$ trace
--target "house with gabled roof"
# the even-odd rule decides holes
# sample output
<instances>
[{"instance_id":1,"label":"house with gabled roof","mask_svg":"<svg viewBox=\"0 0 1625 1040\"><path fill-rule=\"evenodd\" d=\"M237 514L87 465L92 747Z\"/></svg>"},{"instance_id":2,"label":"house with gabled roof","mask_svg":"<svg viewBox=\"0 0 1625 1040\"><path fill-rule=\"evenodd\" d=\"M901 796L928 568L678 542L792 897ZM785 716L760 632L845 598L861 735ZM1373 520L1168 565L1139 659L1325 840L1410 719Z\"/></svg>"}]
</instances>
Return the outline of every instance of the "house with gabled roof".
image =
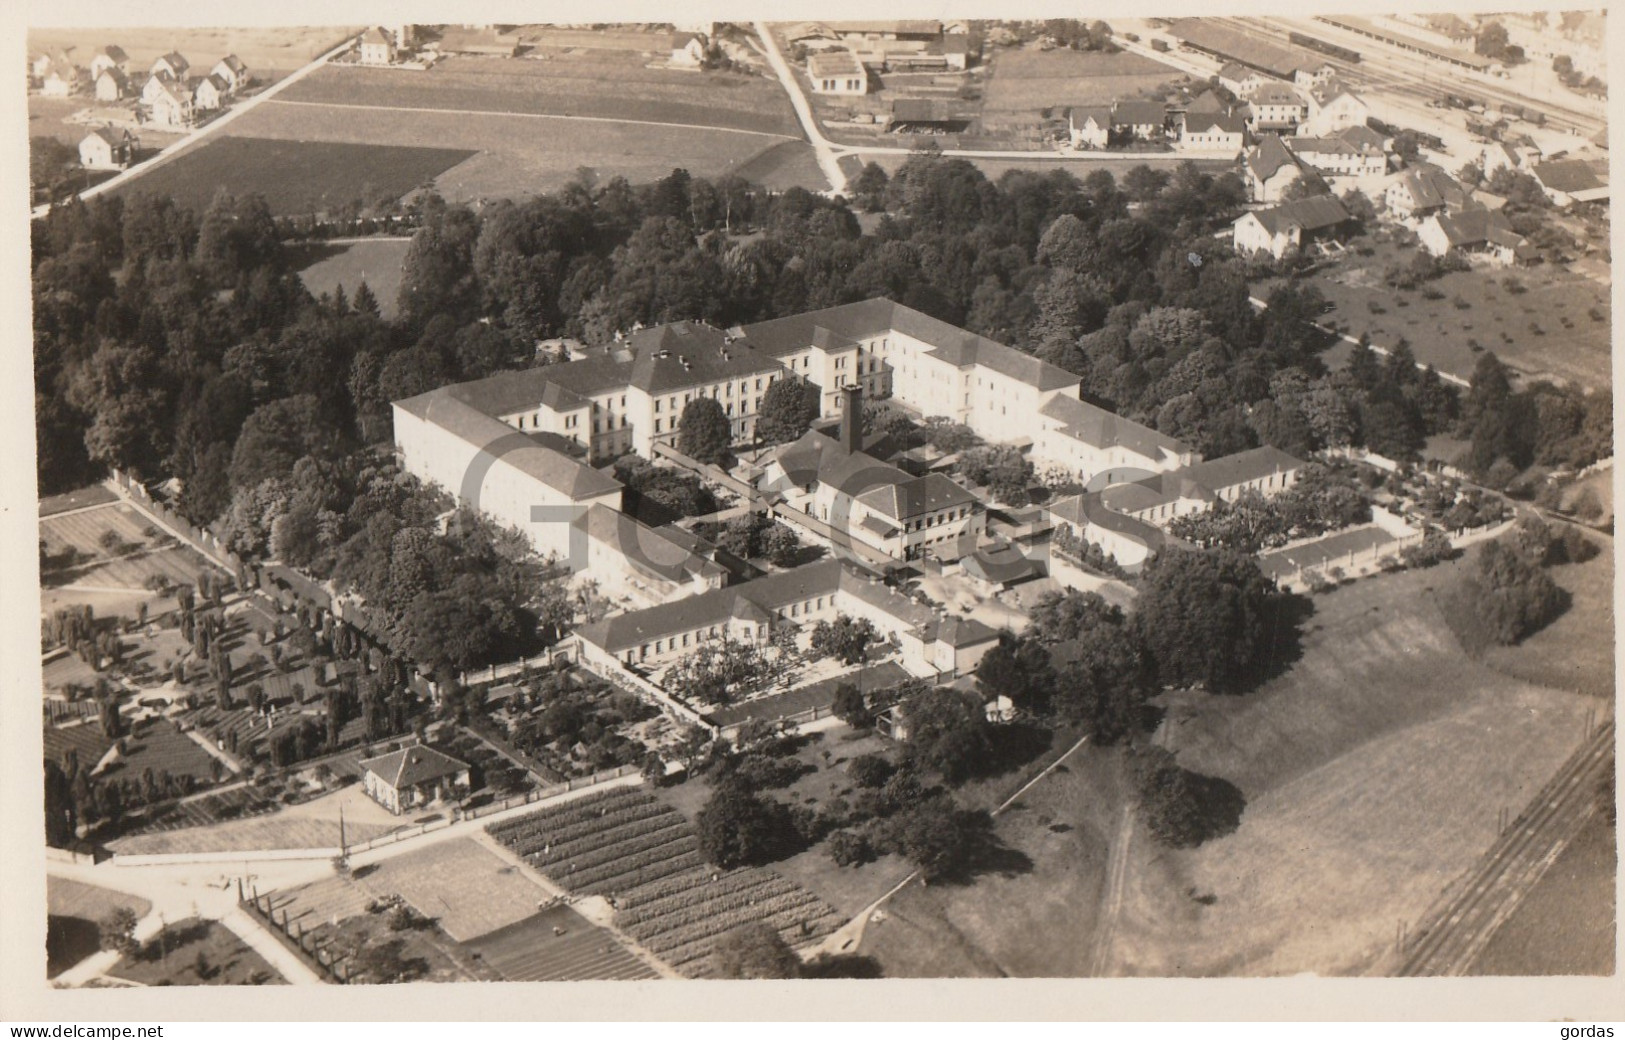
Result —
<instances>
[{"instance_id":1,"label":"house with gabled roof","mask_svg":"<svg viewBox=\"0 0 1625 1040\"><path fill-rule=\"evenodd\" d=\"M194 108L199 111L217 111L223 106L230 92L229 84L217 74L212 73L198 80L192 94Z\"/></svg>"},{"instance_id":2,"label":"house with gabled roof","mask_svg":"<svg viewBox=\"0 0 1625 1040\"><path fill-rule=\"evenodd\" d=\"M194 100L191 92L179 81L168 75L151 76L143 90L143 100L147 110L147 120L155 125L177 127L190 126L194 119Z\"/></svg>"},{"instance_id":3,"label":"house with gabled roof","mask_svg":"<svg viewBox=\"0 0 1625 1040\"><path fill-rule=\"evenodd\" d=\"M1239 155L1245 147L1246 135L1246 121L1238 114L1227 112L1197 112L1193 110L1186 112L1183 129L1175 148L1190 150L1222 150Z\"/></svg>"},{"instance_id":4,"label":"house with gabled roof","mask_svg":"<svg viewBox=\"0 0 1625 1040\"><path fill-rule=\"evenodd\" d=\"M103 127L94 131L81 140L78 148L81 165L90 170L120 170L126 168L132 160L134 151L133 136L127 131Z\"/></svg>"},{"instance_id":5,"label":"house with gabled roof","mask_svg":"<svg viewBox=\"0 0 1625 1040\"><path fill-rule=\"evenodd\" d=\"M163 74L177 80L184 80L189 69L190 65L186 58L178 52L172 51L157 58L149 68L149 75L156 76Z\"/></svg>"},{"instance_id":6,"label":"house with gabled roof","mask_svg":"<svg viewBox=\"0 0 1625 1040\"><path fill-rule=\"evenodd\" d=\"M1256 88L1247 99L1247 117L1250 128L1255 132L1277 132L1292 133L1308 116L1308 103L1300 93L1288 84L1270 80Z\"/></svg>"},{"instance_id":7,"label":"house with gabled roof","mask_svg":"<svg viewBox=\"0 0 1625 1040\"><path fill-rule=\"evenodd\" d=\"M1434 164L1424 162L1408 167L1394 176L1383 193L1383 200L1389 213L1404 221L1419 221L1434 213L1449 210L1459 210L1468 204L1468 194L1461 184L1445 170Z\"/></svg>"},{"instance_id":8,"label":"house with gabled roof","mask_svg":"<svg viewBox=\"0 0 1625 1040\"><path fill-rule=\"evenodd\" d=\"M125 51L117 45L108 45L99 49L92 58L89 67L89 71L92 78L98 77L105 69L117 69L121 74L127 75L129 70L129 59Z\"/></svg>"},{"instance_id":9,"label":"house with gabled roof","mask_svg":"<svg viewBox=\"0 0 1625 1040\"><path fill-rule=\"evenodd\" d=\"M1279 136L1263 135L1247 156L1245 166L1250 197L1255 202L1271 203L1279 201L1287 187L1302 174L1299 161L1288 146Z\"/></svg>"},{"instance_id":10,"label":"house with gabled roof","mask_svg":"<svg viewBox=\"0 0 1625 1040\"><path fill-rule=\"evenodd\" d=\"M807 60L807 74L814 93L838 96L857 96L867 94L870 84L868 70L851 52L842 49L811 54Z\"/></svg>"},{"instance_id":11,"label":"house with gabled roof","mask_svg":"<svg viewBox=\"0 0 1625 1040\"><path fill-rule=\"evenodd\" d=\"M130 95L132 88L128 77L116 64L103 67L95 76L94 83L95 95L98 101L110 103L122 100Z\"/></svg>"},{"instance_id":12,"label":"house with gabled roof","mask_svg":"<svg viewBox=\"0 0 1625 1040\"><path fill-rule=\"evenodd\" d=\"M1245 254L1267 253L1278 260L1290 253L1300 252L1313 244L1335 240L1351 227L1352 218L1339 199L1332 195L1318 195L1243 214L1232 224L1232 235L1235 251Z\"/></svg>"},{"instance_id":13,"label":"house with gabled roof","mask_svg":"<svg viewBox=\"0 0 1625 1040\"><path fill-rule=\"evenodd\" d=\"M1374 147L1368 139L1377 135L1360 126L1322 137L1296 136L1285 141L1301 164L1313 167L1325 178L1353 178L1364 183L1373 183L1387 173L1388 157L1379 137ZM1357 135L1353 131L1366 130L1365 134Z\"/></svg>"},{"instance_id":14,"label":"house with gabled roof","mask_svg":"<svg viewBox=\"0 0 1625 1040\"><path fill-rule=\"evenodd\" d=\"M1112 123L1111 107L1106 105L1068 107L1065 112L1068 125L1069 139L1073 148L1104 149L1110 142Z\"/></svg>"},{"instance_id":15,"label":"house with gabled roof","mask_svg":"<svg viewBox=\"0 0 1625 1040\"><path fill-rule=\"evenodd\" d=\"M1528 169L1535 178L1550 201L1559 208L1566 208L1576 202L1596 201L1608 198L1608 189L1587 161L1576 159L1566 159L1536 163Z\"/></svg>"},{"instance_id":16,"label":"house with gabled roof","mask_svg":"<svg viewBox=\"0 0 1625 1040\"><path fill-rule=\"evenodd\" d=\"M375 26L367 29L360 38L358 48L359 63L363 65L384 66L394 62L396 54L396 44L393 35Z\"/></svg>"},{"instance_id":17,"label":"house with gabled roof","mask_svg":"<svg viewBox=\"0 0 1625 1040\"><path fill-rule=\"evenodd\" d=\"M76 93L85 82L84 70L65 58L53 57L48 63L41 78L41 95L53 97L66 97Z\"/></svg>"},{"instance_id":18,"label":"house with gabled roof","mask_svg":"<svg viewBox=\"0 0 1625 1040\"><path fill-rule=\"evenodd\" d=\"M1115 101L1111 111L1111 129L1114 140L1149 140L1162 137L1165 132L1168 116L1167 104L1160 101L1137 99Z\"/></svg>"},{"instance_id":19,"label":"house with gabled roof","mask_svg":"<svg viewBox=\"0 0 1625 1040\"><path fill-rule=\"evenodd\" d=\"M1222 66L1217 75L1218 84L1240 99L1244 99L1255 90L1271 79L1259 71L1235 62L1229 62Z\"/></svg>"},{"instance_id":20,"label":"house with gabled roof","mask_svg":"<svg viewBox=\"0 0 1625 1040\"><path fill-rule=\"evenodd\" d=\"M1299 135L1327 136L1348 128L1367 126L1370 114L1369 105L1340 79L1330 79L1316 84L1306 89L1307 116L1297 130Z\"/></svg>"},{"instance_id":21,"label":"house with gabled roof","mask_svg":"<svg viewBox=\"0 0 1625 1040\"><path fill-rule=\"evenodd\" d=\"M680 31L672 33L668 43L670 54L670 64L681 67L697 68L705 61L708 44L707 38L701 33Z\"/></svg>"},{"instance_id":22,"label":"house with gabled roof","mask_svg":"<svg viewBox=\"0 0 1625 1040\"><path fill-rule=\"evenodd\" d=\"M71 66L75 64L71 56L75 48L67 47L39 53L33 57L30 66L30 74L35 81L42 81L54 65Z\"/></svg>"},{"instance_id":23,"label":"house with gabled roof","mask_svg":"<svg viewBox=\"0 0 1625 1040\"><path fill-rule=\"evenodd\" d=\"M249 70L236 54L228 54L215 63L211 71L211 75L217 76L224 82L227 93L233 94L247 87L251 81Z\"/></svg>"},{"instance_id":24,"label":"house with gabled roof","mask_svg":"<svg viewBox=\"0 0 1625 1040\"><path fill-rule=\"evenodd\" d=\"M1432 256L1441 257L1453 252L1470 257L1482 258L1500 266L1518 263L1530 263L1538 259L1538 251L1512 228L1504 214L1487 208L1469 208L1455 213L1443 212L1430 215L1418 228L1418 236L1422 245Z\"/></svg>"},{"instance_id":25,"label":"house with gabled roof","mask_svg":"<svg viewBox=\"0 0 1625 1040\"><path fill-rule=\"evenodd\" d=\"M412 745L360 763L363 773L363 788L367 795L394 814L398 815L465 796L470 786L470 765L426 745Z\"/></svg>"}]
</instances>

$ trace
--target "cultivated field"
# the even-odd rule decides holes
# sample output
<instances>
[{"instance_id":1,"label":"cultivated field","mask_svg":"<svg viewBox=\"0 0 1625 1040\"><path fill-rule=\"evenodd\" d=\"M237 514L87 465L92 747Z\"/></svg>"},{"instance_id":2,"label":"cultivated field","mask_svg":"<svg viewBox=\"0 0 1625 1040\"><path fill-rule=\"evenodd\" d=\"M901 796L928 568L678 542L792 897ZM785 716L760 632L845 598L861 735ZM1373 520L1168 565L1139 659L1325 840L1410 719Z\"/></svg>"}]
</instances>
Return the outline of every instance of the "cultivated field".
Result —
<instances>
[{"instance_id":1,"label":"cultivated field","mask_svg":"<svg viewBox=\"0 0 1625 1040\"><path fill-rule=\"evenodd\" d=\"M72 566L53 570L42 576L41 609L47 613L67 604L90 603L99 618L117 615L133 616L139 602L148 601L149 609L159 605L145 584L157 575L172 585L196 583L198 573L210 565L198 553L173 541L131 505L115 503L40 518L40 535L49 556L61 558L70 548L75 554ZM99 542L110 531L123 542L123 547L109 552Z\"/></svg>"},{"instance_id":2,"label":"cultivated field","mask_svg":"<svg viewBox=\"0 0 1625 1040\"><path fill-rule=\"evenodd\" d=\"M1110 104L1114 99L1136 97L1170 81L1182 78L1183 73L1150 59L1124 52L1109 54L1063 50L1044 51L1022 49L997 51L992 59L982 107L984 124L1013 119L1025 122L1035 122L1042 110L1073 106Z\"/></svg>"},{"instance_id":3,"label":"cultivated field","mask_svg":"<svg viewBox=\"0 0 1625 1040\"><path fill-rule=\"evenodd\" d=\"M624 946L612 933L596 926L567 906L557 905L509 926L471 941L468 945L479 952L484 963L509 981L635 980L658 978L658 974Z\"/></svg>"},{"instance_id":4,"label":"cultivated field","mask_svg":"<svg viewBox=\"0 0 1625 1040\"><path fill-rule=\"evenodd\" d=\"M710 952L718 937L746 923L765 921L796 947L813 944L840 924L840 916L818 897L770 870L749 867L721 873L704 861L688 819L645 790L622 788L588 796L488 828L491 835L572 894L609 896L617 910L615 925L660 959L686 975L703 976L710 971Z\"/></svg>"},{"instance_id":5,"label":"cultivated field","mask_svg":"<svg viewBox=\"0 0 1625 1040\"><path fill-rule=\"evenodd\" d=\"M1415 250L1358 239L1357 246L1375 248L1368 258L1352 254L1312 279L1335 308L1329 319L1354 337L1369 332L1375 345L1391 346L1404 336L1419 361L1463 378L1470 378L1481 351L1493 351L1506 365L1527 377L1544 377L1591 387L1611 387L1611 309L1607 289L1590 279L1547 264L1515 271L1483 269L1448 274L1412 291L1398 291L1383 283L1384 270L1393 262L1408 262Z\"/></svg>"},{"instance_id":6,"label":"cultivated field","mask_svg":"<svg viewBox=\"0 0 1625 1040\"><path fill-rule=\"evenodd\" d=\"M280 98L259 107L227 128L225 133L307 142L348 142L367 147L420 143L469 151L474 155L434 179L435 190L451 201L527 196L556 190L570 181L581 167L591 168L603 179L620 174L635 184L653 182L681 166L695 176L714 177L737 171L787 139L750 133L536 116L508 116L491 113L419 112L281 103Z\"/></svg>"},{"instance_id":7,"label":"cultivated field","mask_svg":"<svg viewBox=\"0 0 1625 1040\"><path fill-rule=\"evenodd\" d=\"M72 48L69 56L75 63L87 67L99 47L114 43L128 53L131 72L144 73L160 55L177 50L204 73L225 54L234 53L248 66L251 76L263 83L270 83L303 66L358 31L359 27L264 27L258 28L152 27L84 28L65 29L33 28L26 34L29 54L65 47Z\"/></svg>"},{"instance_id":8,"label":"cultivated field","mask_svg":"<svg viewBox=\"0 0 1625 1040\"><path fill-rule=\"evenodd\" d=\"M462 56L451 58L427 72L414 74L349 66L329 66L292 85L279 99L285 101L448 111L571 116L630 121L641 124L671 124L743 130L799 138L794 111L774 78L724 73L699 73L646 68L642 55L595 51L543 61Z\"/></svg>"},{"instance_id":9,"label":"cultivated field","mask_svg":"<svg viewBox=\"0 0 1625 1040\"><path fill-rule=\"evenodd\" d=\"M179 205L202 215L221 186L235 194L263 194L274 215L302 215L320 213L383 194L398 198L433 181L435 177L471 156L471 151L445 147L416 147L378 142L290 140L250 137L246 128L254 123L258 110L235 122L226 133L115 190L122 195L150 193L172 196Z\"/></svg>"},{"instance_id":10,"label":"cultivated field","mask_svg":"<svg viewBox=\"0 0 1625 1040\"><path fill-rule=\"evenodd\" d=\"M337 848L341 839L338 819L295 814L291 809L269 816L221 822L210 825L122 837L108 843L109 848L122 855L322 848ZM354 805L347 805L344 829L345 839L353 844L386 834L400 825L361 822L354 818Z\"/></svg>"},{"instance_id":11,"label":"cultivated field","mask_svg":"<svg viewBox=\"0 0 1625 1040\"><path fill-rule=\"evenodd\" d=\"M403 263L410 239L360 240L343 244L319 244L289 247L291 260L306 288L314 295L333 292L340 285L351 299L364 281L377 299L381 316L391 321L396 315Z\"/></svg>"},{"instance_id":12,"label":"cultivated field","mask_svg":"<svg viewBox=\"0 0 1625 1040\"><path fill-rule=\"evenodd\" d=\"M211 782L214 759L186 734L180 732L174 723L166 719L154 719L137 725L133 732L125 736L125 752L100 775L140 783L146 770L151 769L156 776L166 772L175 777L190 775L202 783Z\"/></svg>"},{"instance_id":13,"label":"cultivated field","mask_svg":"<svg viewBox=\"0 0 1625 1040\"><path fill-rule=\"evenodd\" d=\"M43 747L45 757L60 762L70 750L76 753L82 768L92 768L108 750L112 742L104 733L100 725L94 718L87 722L76 725L61 727L46 725L43 730L44 736Z\"/></svg>"}]
</instances>

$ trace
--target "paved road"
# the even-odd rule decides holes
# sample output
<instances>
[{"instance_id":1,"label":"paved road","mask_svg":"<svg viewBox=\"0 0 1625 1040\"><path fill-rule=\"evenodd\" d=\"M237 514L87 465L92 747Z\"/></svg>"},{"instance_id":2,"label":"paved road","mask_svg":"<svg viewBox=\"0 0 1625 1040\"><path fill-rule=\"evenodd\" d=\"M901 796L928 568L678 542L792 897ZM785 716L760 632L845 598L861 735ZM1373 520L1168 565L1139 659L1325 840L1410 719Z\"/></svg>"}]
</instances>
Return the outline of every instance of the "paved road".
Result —
<instances>
[{"instance_id":1,"label":"paved road","mask_svg":"<svg viewBox=\"0 0 1625 1040\"><path fill-rule=\"evenodd\" d=\"M1464 882L1435 904L1404 951L1404 958L1396 974L1404 976L1464 976L1495 934L1597 809L1597 788L1603 777L1613 773L1615 727L1610 719L1579 749L1494 845Z\"/></svg>"},{"instance_id":2,"label":"paved road","mask_svg":"<svg viewBox=\"0 0 1625 1040\"><path fill-rule=\"evenodd\" d=\"M87 199L115 189L170 161L199 142L215 134L223 127L262 104L269 101L285 89L348 50L355 40L351 38L252 97L242 100L228 108L223 114L166 147L156 155L81 193L80 198ZM49 205L35 207L32 216L37 219L49 212Z\"/></svg>"},{"instance_id":3,"label":"paved road","mask_svg":"<svg viewBox=\"0 0 1625 1040\"><path fill-rule=\"evenodd\" d=\"M781 52L776 39L765 22L758 21L753 24L768 60L790 100L809 143L813 146L819 166L830 183L832 192L843 192L846 187L846 177L839 165L835 147L823 134L810 104Z\"/></svg>"}]
</instances>

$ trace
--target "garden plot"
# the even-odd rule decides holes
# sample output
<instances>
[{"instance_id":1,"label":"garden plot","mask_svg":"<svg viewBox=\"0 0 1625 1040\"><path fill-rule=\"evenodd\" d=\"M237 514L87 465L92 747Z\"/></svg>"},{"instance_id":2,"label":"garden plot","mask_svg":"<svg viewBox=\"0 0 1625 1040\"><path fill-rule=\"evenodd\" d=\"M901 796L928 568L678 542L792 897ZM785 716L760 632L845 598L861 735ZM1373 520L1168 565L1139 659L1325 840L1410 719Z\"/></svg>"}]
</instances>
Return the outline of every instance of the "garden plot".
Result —
<instances>
[{"instance_id":1,"label":"garden plot","mask_svg":"<svg viewBox=\"0 0 1625 1040\"><path fill-rule=\"evenodd\" d=\"M460 942L507 927L536 914L538 903L548 898L548 893L495 853L469 838L434 843L420 850L385 859L357 882L376 897L399 893L423 915L434 919L447 934Z\"/></svg>"}]
</instances>

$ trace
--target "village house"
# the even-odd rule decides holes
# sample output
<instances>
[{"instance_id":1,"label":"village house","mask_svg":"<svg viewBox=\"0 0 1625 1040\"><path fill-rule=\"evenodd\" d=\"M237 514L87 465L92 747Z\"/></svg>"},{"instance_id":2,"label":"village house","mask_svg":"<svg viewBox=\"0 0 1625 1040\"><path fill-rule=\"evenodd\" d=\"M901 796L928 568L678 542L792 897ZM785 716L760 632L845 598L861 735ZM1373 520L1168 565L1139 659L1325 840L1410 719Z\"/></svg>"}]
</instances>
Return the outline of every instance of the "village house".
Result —
<instances>
[{"instance_id":1,"label":"village house","mask_svg":"<svg viewBox=\"0 0 1625 1040\"><path fill-rule=\"evenodd\" d=\"M1239 115L1227 112L1201 113L1190 111L1185 114L1184 129L1175 146L1182 149L1222 150L1240 155L1245 146L1246 128L1244 119Z\"/></svg>"},{"instance_id":2,"label":"village house","mask_svg":"<svg viewBox=\"0 0 1625 1040\"><path fill-rule=\"evenodd\" d=\"M1285 141L1301 164L1312 167L1326 178L1351 178L1363 185L1375 183L1388 172L1388 156L1380 136L1364 127L1350 127L1340 132L1321 137L1297 136Z\"/></svg>"},{"instance_id":3,"label":"village house","mask_svg":"<svg viewBox=\"0 0 1625 1040\"><path fill-rule=\"evenodd\" d=\"M62 59L53 59L47 66L41 81L40 94L50 97L67 97L77 92L84 83L84 71L73 63Z\"/></svg>"},{"instance_id":4,"label":"village house","mask_svg":"<svg viewBox=\"0 0 1625 1040\"><path fill-rule=\"evenodd\" d=\"M190 93L176 80L168 76L155 75L150 78L143 92L143 99L147 109L147 121L155 125L177 127L190 126L194 118L194 102Z\"/></svg>"},{"instance_id":5,"label":"village house","mask_svg":"<svg viewBox=\"0 0 1625 1040\"><path fill-rule=\"evenodd\" d=\"M212 73L199 80L193 91L193 100L194 108L199 111L217 111L223 106L229 93L229 88L225 80L217 74Z\"/></svg>"},{"instance_id":6,"label":"village house","mask_svg":"<svg viewBox=\"0 0 1625 1040\"><path fill-rule=\"evenodd\" d=\"M1291 80L1294 85L1307 91L1313 88L1324 86L1336 78L1336 68L1328 62L1317 60L1310 60L1297 65L1292 70Z\"/></svg>"},{"instance_id":7,"label":"village house","mask_svg":"<svg viewBox=\"0 0 1625 1040\"><path fill-rule=\"evenodd\" d=\"M90 75L94 78L99 76L104 70L115 69L127 76L129 69L129 60L125 51L117 45L107 45L97 51L91 60L89 67Z\"/></svg>"},{"instance_id":8,"label":"village house","mask_svg":"<svg viewBox=\"0 0 1625 1040\"><path fill-rule=\"evenodd\" d=\"M88 170L120 170L126 168L132 160L134 148L132 135L128 131L100 128L85 137L79 144L80 164Z\"/></svg>"},{"instance_id":9,"label":"village house","mask_svg":"<svg viewBox=\"0 0 1625 1040\"><path fill-rule=\"evenodd\" d=\"M1339 199L1331 195L1317 195L1272 207L1245 213L1232 224L1233 245L1238 253L1252 254L1264 252L1279 260L1291 253L1299 253L1313 244L1335 240L1348 229L1352 218Z\"/></svg>"},{"instance_id":10,"label":"village house","mask_svg":"<svg viewBox=\"0 0 1625 1040\"><path fill-rule=\"evenodd\" d=\"M39 53L32 60L30 66L30 75L36 83L43 80L55 63L64 66L70 66L75 65L70 55L74 48L56 48L52 51Z\"/></svg>"},{"instance_id":11,"label":"village house","mask_svg":"<svg viewBox=\"0 0 1625 1040\"><path fill-rule=\"evenodd\" d=\"M1239 99L1245 99L1256 89L1268 82L1272 82L1271 78L1258 71L1235 62L1230 62L1222 66L1217 76L1218 83Z\"/></svg>"},{"instance_id":12,"label":"village house","mask_svg":"<svg viewBox=\"0 0 1625 1040\"><path fill-rule=\"evenodd\" d=\"M1168 115L1167 107L1163 102L1146 100L1120 100L1113 104L1111 114L1111 136L1114 143L1130 140L1149 140L1160 138L1165 133Z\"/></svg>"},{"instance_id":13,"label":"village house","mask_svg":"<svg viewBox=\"0 0 1625 1040\"><path fill-rule=\"evenodd\" d=\"M1072 147L1098 150L1106 148L1110 142L1112 116L1110 106L1077 106L1066 109L1069 138Z\"/></svg>"},{"instance_id":14,"label":"village house","mask_svg":"<svg viewBox=\"0 0 1625 1040\"><path fill-rule=\"evenodd\" d=\"M1479 158L1479 164L1486 181L1500 170L1507 169L1521 171L1525 169L1529 161L1528 155L1511 144L1501 141L1491 141L1484 146Z\"/></svg>"},{"instance_id":15,"label":"village house","mask_svg":"<svg viewBox=\"0 0 1625 1040\"><path fill-rule=\"evenodd\" d=\"M131 91L131 84L125 73L118 66L106 66L95 78L95 95L98 101L107 102L116 102L128 97Z\"/></svg>"},{"instance_id":16,"label":"village house","mask_svg":"<svg viewBox=\"0 0 1625 1040\"><path fill-rule=\"evenodd\" d=\"M1435 213L1426 218L1418 228L1418 236L1423 247L1433 256L1441 257L1453 252L1469 257L1482 258L1497 266L1532 262L1538 258L1538 251L1512 228L1507 218L1501 213L1485 208L1471 208L1455 213Z\"/></svg>"},{"instance_id":17,"label":"village house","mask_svg":"<svg viewBox=\"0 0 1625 1040\"><path fill-rule=\"evenodd\" d=\"M368 796L396 815L463 797L470 786L470 768L468 764L427 746L415 745L361 763L364 790Z\"/></svg>"},{"instance_id":18,"label":"village house","mask_svg":"<svg viewBox=\"0 0 1625 1040\"><path fill-rule=\"evenodd\" d=\"M1301 176L1302 172L1298 159L1280 137L1273 135L1262 136L1246 158L1245 167L1250 198L1255 202L1271 203L1280 201L1287 187Z\"/></svg>"},{"instance_id":19,"label":"village house","mask_svg":"<svg viewBox=\"0 0 1625 1040\"><path fill-rule=\"evenodd\" d=\"M1256 132L1276 132L1293 133L1308 116L1308 104L1296 90L1284 83L1271 81L1262 85L1254 91L1248 99L1248 120L1250 129Z\"/></svg>"},{"instance_id":20,"label":"village house","mask_svg":"<svg viewBox=\"0 0 1625 1040\"><path fill-rule=\"evenodd\" d=\"M1533 175L1552 204L1559 208L1566 208L1577 202L1598 201L1609 197L1608 189L1587 162L1576 158L1538 163L1530 167L1528 172Z\"/></svg>"},{"instance_id":21,"label":"village house","mask_svg":"<svg viewBox=\"0 0 1625 1040\"><path fill-rule=\"evenodd\" d=\"M359 46L359 62L364 65L379 66L389 65L394 61L396 52L395 42L392 35L377 27L371 27L361 36Z\"/></svg>"},{"instance_id":22,"label":"village house","mask_svg":"<svg viewBox=\"0 0 1625 1040\"><path fill-rule=\"evenodd\" d=\"M219 77L225 85L225 89L228 94L234 94L248 86L250 82L249 72L245 64L234 54L228 54L217 62L211 70L211 75Z\"/></svg>"},{"instance_id":23,"label":"village house","mask_svg":"<svg viewBox=\"0 0 1625 1040\"><path fill-rule=\"evenodd\" d=\"M1459 210L1469 203L1467 192L1448 172L1433 163L1419 163L1396 174L1383 192L1383 201L1389 213L1402 221L1419 221L1434 213L1450 210Z\"/></svg>"},{"instance_id":24,"label":"village house","mask_svg":"<svg viewBox=\"0 0 1625 1040\"><path fill-rule=\"evenodd\" d=\"M171 51L155 60L149 70L149 74L153 76L165 75L176 80L184 81L190 66L186 58L177 52Z\"/></svg>"},{"instance_id":25,"label":"village house","mask_svg":"<svg viewBox=\"0 0 1625 1040\"><path fill-rule=\"evenodd\" d=\"M1307 117L1297 130L1298 135L1329 136L1352 127L1366 128L1371 112L1364 100L1350 90L1340 80L1332 79L1312 86L1306 90Z\"/></svg>"},{"instance_id":26,"label":"village house","mask_svg":"<svg viewBox=\"0 0 1625 1040\"><path fill-rule=\"evenodd\" d=\"M671 65L688 68L698 68L706 59L708 43L706 37L702 34L690 32L676 32L671 35L669 43Z\"/></svg>"},{"instance_id":27,"label":"village house","mask_svg":"<svg viewBox=\"0 0 1625 1040\"><path fill-rule=\"evenodd\" d=\"M807 72L814 93L828 95L862 95L868 93L869 81L867 68L853 55L844 49L809 55L807 62Z\"/></svg>"}]
</instances>

